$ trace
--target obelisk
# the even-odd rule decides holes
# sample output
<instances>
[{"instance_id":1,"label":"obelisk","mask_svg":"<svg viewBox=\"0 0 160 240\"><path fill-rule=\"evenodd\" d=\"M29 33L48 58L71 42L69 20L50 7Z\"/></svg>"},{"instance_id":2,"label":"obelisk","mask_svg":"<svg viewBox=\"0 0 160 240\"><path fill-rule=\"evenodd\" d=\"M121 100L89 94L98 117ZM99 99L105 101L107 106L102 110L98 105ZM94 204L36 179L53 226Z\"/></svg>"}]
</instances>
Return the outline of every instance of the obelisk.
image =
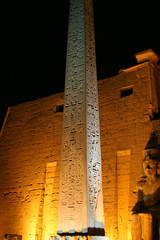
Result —
<instances>
[{"instance_id":1,"label":"obelisk","mask_svg":"<svg viewBox=\"0 0 160 240\"><path fill-rule=\"evenodd\" d=\"M102 190L101 154L100 145L99 113L98 104L97 78L94 34L93 13L93 7L92 0L70 0L69 26L68 31L67 57L66 64L66 72L65 89L63 122L62 145L62 150L60 168L60 180L57 234L73 234L104 235L103 197Z\"/></svg>"}]
</instances>

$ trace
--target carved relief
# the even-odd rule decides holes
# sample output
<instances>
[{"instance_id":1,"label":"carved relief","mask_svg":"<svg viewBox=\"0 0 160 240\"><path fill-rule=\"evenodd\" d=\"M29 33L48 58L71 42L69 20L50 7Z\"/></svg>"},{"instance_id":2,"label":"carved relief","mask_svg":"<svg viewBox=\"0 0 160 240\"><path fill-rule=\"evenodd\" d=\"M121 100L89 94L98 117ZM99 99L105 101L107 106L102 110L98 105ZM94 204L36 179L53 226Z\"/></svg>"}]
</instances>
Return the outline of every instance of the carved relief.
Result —
<instances>
[{"instance_id":1,"label":"carved relief","mask_svg":"<svg viewBox=\"0 0 160 240\"><path fill-rule=\"evenodd\" d=\"M84 162L84 147L85 141L84 136L85 126L84 122L85 118L84 87L85 77L85 57L84 14L84 1L78 0L71 0L70 5L70 10L68 40L67 52L66 75L65 89L64 110L64 119L63 126L62 145L61 168L61 177L60 194L62 205L60 202L60 207L61 211L59 214L59 218L63 218L63 221L59 220L59 223L62 227L69 221L73 222L78 217L76 213L82 214L80 210L82 210L84 185L85 185L84 170L85 165ZM62 231L70 230L70 228L66 229L64 227ZM79 219L82 218L79 214Z\"/></svg>"},{"instance_id":2,"label":"carved relief","mask_svg":"<svg viewBox=\"0 0 160 240\"><path fill-rule=\"evenodd\" d=\"M95 55L94 38L93 21L93 17L90 13L93 7L86 4L91 4L91 0L87 1L83 0L71 0L70 5L69 30L68 35L66 73L64 108L63 130L62 139L62 146L60 182L60 192L58 229L65 232L75 227L75 231L82 231L82 225L85 229L87 227L84 222L87 221L87 214L93 224L89 223L89 227L96 227L93 223L97 220L95 216L98 205L104 206L102 201L101 164L100 141L99 129L98 102ZM86 206L87 200L88 202L88 206Z\"/></svg>"},{"instance_id":3,"label":"carved relief","mask_svg":"<svg viewBox=\"0 0 160 240\"><path fill-rule=\"evenodd\" d=\"M99 122L98 99L97 85L96 72L95 46L94 39L94 28L92 19L93 19L92 11L89 10L92 9L92 1L86 1L86 59L86 97L87 107L86 111L87 117L86 115L87 121L87 148L88 180L88 212L90 220L91 225L93 226L95 218L95 214L97 206L99 200L103 207L103 200L101 199L102 193L101 158L100 145ZM101 219L97 219L97 221L104 221L101 215Z\"/></svg>"}]
</instances>

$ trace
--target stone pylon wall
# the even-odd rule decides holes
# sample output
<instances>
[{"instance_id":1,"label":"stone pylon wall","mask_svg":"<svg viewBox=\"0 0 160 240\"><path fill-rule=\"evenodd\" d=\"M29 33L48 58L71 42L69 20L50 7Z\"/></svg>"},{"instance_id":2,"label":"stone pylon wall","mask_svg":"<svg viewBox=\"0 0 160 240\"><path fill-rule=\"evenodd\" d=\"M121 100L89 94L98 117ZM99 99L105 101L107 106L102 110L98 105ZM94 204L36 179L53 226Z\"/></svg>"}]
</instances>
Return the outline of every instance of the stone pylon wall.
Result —
<instances>
[{"instance_id":1,"label":"stone pylon wall","mask_svg":"<svg viewBox=\"0 0 160 240\"><path fill-rule=\"evenodd\" d=\"M8 117L0 138L0 238L2 239L4 234L18 234L23 236L22 240L40 240L45 236L46 239L56 234L57 228L57 223L60 161L62 134L62 115L63 93L59 93L45 98L11 107ZM149 106L152 99L151 78L159 79L159 74L152 64L146 62L126 70L117 76L99 81L98 86L100 121L102 164L103 193L105 225L106 235L111 240L131 240L130 222L131 210L136 201L136 184L140 177L142 169L142 152L149 139L151 131L155 131L160 141L160 120L150 121L150 113ZM127 96L123 96L126 89L132 89Z\"/></svg>"}]
</instances>

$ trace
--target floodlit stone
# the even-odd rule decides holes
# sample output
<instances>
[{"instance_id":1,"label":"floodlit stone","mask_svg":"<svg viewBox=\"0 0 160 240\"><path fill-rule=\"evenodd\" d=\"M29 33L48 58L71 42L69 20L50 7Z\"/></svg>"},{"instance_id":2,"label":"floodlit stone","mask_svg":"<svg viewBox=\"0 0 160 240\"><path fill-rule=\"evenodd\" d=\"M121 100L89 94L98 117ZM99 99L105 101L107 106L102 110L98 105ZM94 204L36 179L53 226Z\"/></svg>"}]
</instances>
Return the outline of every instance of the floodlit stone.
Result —
<instances>
[{"instance_id":1,"label":"floodlit stone","mask_svg":"<svg viewBox=\"0 0 160 240\"><path fill-rule=\"evenodd\" d=\"M158 60L159 62L159 57L152 49L148 49L148 50L143 51L135 54L135 56L137 60L138 63L145 62L145 61L149 61L153 63L157 64Z\"/></svg>"},{"instance_id":2,"label":"floodlit stone","mask_svg":"<svg viewBox=\"0 0 160 240\"><path fill-rule=\"evenodd\" d=\"M133 213L131 218L132 222L132 240L136 240L141 239L148 240L157 239L156 237L152 238L152 236L157 234L158 230L154 229L158 226L153 225L153 216L158 222L160 219L160 177L157 173L157 169L159 164L159 148L156 134L154 132L146 146L144 152L143 167L144 175L142 180L138 182L137 187L137 202L132 211Z\"/></svg>"},{"instance_id":3,"label":"floodlit stone","mask_svg":"<svg viewBox=\"0 0 160 240\"><path fill-rule=\"evenodd\" d=\"M58 212L58 225L57 229L59 234L64 233L74 234L75 232L96 235L104 235L103 197L102 192L101 156L100 143L99 118L96 65L93 20L93 11L92 0L71 0L70 5L70 9L67 54L65 90L63 124L62 147L60 175L60 186Z\"/></svg>"}]
</instances>

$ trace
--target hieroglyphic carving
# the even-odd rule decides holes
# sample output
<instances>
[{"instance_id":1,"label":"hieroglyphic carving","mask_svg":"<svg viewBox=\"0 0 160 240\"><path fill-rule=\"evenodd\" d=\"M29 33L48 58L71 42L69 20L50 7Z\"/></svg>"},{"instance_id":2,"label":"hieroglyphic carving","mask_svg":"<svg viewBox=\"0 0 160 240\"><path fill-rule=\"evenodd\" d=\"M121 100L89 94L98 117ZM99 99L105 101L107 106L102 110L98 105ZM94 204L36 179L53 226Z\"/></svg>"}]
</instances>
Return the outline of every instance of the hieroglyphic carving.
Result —
<instances>
[{"instance_id":1,"label":"hieroglyphic carving","mask_svg":"<svg viewBox=\"0 0 160 240\"><path fill-rule=\"evenodd\" d=\"M102 186L101 163L100 137L99 120L98 97L97 82L96 63L95 48L94 33L93 16L93 12L89 9L93 9L92 1L85 1L86 17L86 75L86 102L87 106L86 110L87 130L87 155L88 175L87 179L88 183L88 216L90 227L98 227L103 228L103 207Z\"/></svg>"},{"instance_id":2,"label":"hieroglyphic carving","mask_svg":"<svg viewBox=\"0 0 160 240\"><path fill-rule=\"evenodd\" d=\"M85 44L84 13L84 0L70 0L70 7L69 26L68 35L67 56L66 69L65 93L64 106L64 118L63 125L62 146L60 182L60 198L59 211L58 230L62 230L63 232L67 232L72 229L78 230L82 230L82 222L84 217L83 204L86 200L86 187L85 145Z\"/></svg>"},{"instance_id":3,"label":"hieroglyphic carving","mask_svg":"<svg viewBox=\"0 0 160 240\"><path fill-rule=\"evenodd\" d=\"M98 99L97 87L95 54L94 39L94 30L93 23L92 6L90 6L92 0L70 0L70 7L69 25L68 36L66 71L65 91L63 123L62 146L60 177L59 210L58 217L58 231L68 232L69 231L83 231L83 229L98 227L103 227L100 225L96 225L95 221L103 223L102 211L103 207L102 196L101 167L100 138L99 132Z\"/></svg>"}]
</instances>

